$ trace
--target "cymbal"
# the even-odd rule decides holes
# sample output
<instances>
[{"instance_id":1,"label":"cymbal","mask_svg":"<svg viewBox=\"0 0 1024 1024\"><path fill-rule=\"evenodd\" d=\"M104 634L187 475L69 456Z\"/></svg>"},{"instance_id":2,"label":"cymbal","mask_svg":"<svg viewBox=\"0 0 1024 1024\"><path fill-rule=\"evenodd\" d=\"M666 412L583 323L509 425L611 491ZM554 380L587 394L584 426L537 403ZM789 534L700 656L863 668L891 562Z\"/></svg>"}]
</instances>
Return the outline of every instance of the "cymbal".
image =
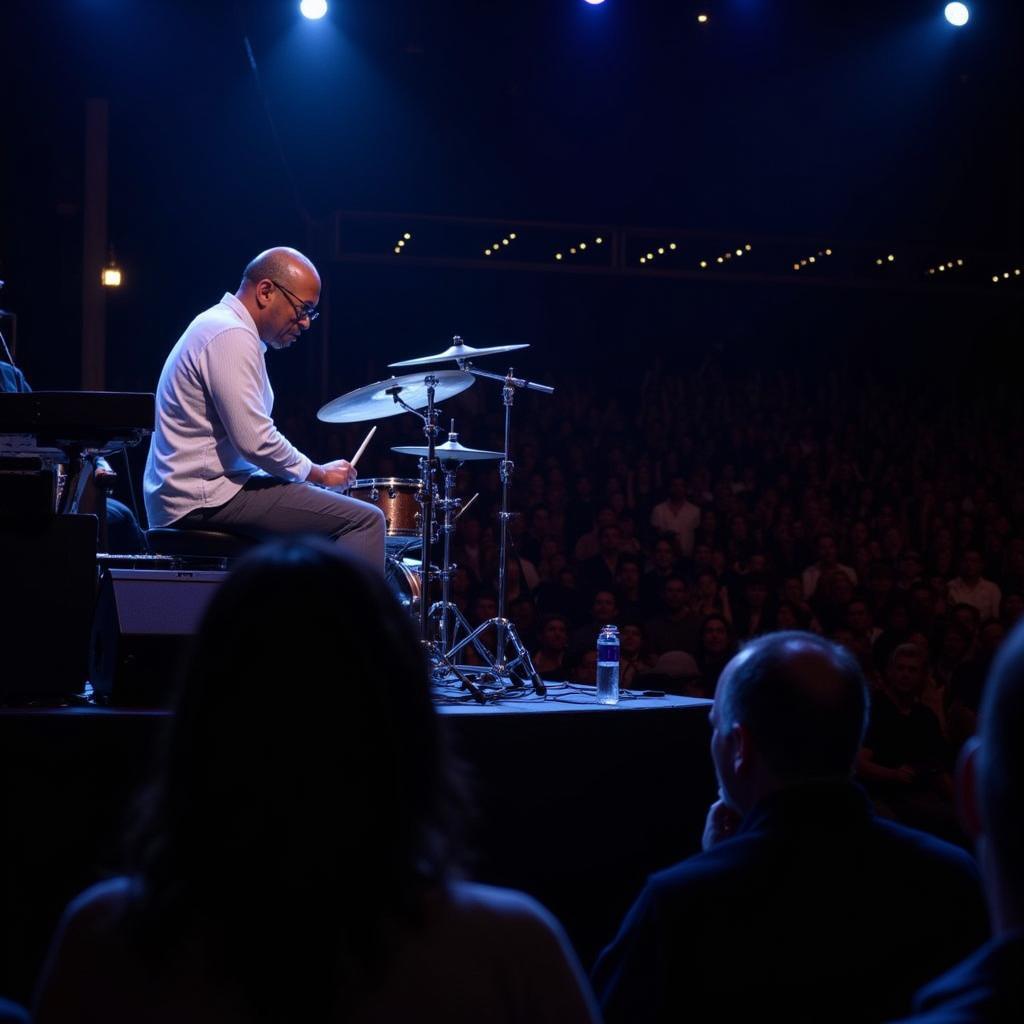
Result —
<instances>
[{"instance_id":1,"label":"cymbal","mask_svg":"<svg viewBox=\"0 0 1024 1024\"><path fill-rule=\"evenodd\" d=\"M344 423L387 418L408 411L395 401L390 392L395 389L405 403L415 409L425 408L428 403L426 379L428 375L437 380L434 401L439 403L464 391L474 383L475 377L470 373L457 370L439 370L409 374L391 378L362 387L328 402L316 413L319 420L331 423Z\"/></svg>"},{"instance_id":2,"label":"cymbal","mask_svg":"<svg viewBox=\"0 0 1024 1024\"><path fill-rule=\"evenodd\" d=\"M477 461L493 459L503 459L505 453L485 450L479 450L465 447L457 441L449 441L435 446L435 456L442 461ZM427 446L395 446L390 449L397 453L427 458L429 451Z\"/></svg>"},{"instance_id":3,"label":"cymbal","mask_svg":"<svg viewBox=\"0 0 1024 1024\"><path fill-rule=\"evenodd\" d=\"M529 347L529 343L524 343L477 348L465 344L457 335L453 340L454 344L443 352L435 354L393 363L388 365L393 368L424 365L436 362L464 359L468 359L483 355L499 354Z\"/></svg>"}]
</instances>

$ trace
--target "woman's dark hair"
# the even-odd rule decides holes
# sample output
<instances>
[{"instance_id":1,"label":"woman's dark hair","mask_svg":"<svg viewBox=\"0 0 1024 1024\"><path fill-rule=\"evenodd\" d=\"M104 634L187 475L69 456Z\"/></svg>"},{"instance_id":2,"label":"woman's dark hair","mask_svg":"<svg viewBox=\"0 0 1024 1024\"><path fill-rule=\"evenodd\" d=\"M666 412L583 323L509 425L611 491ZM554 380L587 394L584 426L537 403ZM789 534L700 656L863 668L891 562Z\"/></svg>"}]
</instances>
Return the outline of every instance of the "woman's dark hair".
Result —
<instances>
[{"instance_id":1,"label":"woman's dark hair","mask_svg":"<svg viewBox=\"0 0 1024 1024\"><path fill-rule=\"evenodd\" d=\"M465 804L432 701L425 658L410 621L379 575L319 539L281 539L243 557L210 603L195 639L157 779L143 801L130 861L140 892L133 916L138 947L158 965L200 935L213 976L241 992L261 1018L322 1019L342 993L355 998L386 958L388 927L415 922L424 892L442 883L456 860L456 823Z\"/></svg>"}]
</instances>

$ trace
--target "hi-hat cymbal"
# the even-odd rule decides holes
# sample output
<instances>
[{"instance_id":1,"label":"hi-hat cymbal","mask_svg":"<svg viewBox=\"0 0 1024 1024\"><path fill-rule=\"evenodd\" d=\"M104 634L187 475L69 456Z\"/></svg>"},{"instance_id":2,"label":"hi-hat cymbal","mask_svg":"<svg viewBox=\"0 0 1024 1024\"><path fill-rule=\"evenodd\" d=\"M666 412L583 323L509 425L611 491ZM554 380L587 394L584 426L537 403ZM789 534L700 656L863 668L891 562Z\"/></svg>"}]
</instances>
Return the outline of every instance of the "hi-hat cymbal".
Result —
<instances>
[{"instance_id":1,"label":"hi-hat cymbal","mask_svg":"<svg viewBox=\"0 0 1024 1024\"><path fill-rule=\"evenodd\" d=\"M442 461L477 461L493 459L504 459L504 452L499 452L466 448L457 441L449 441L435 446L435 456ZM429 453L427 446L395 446L391 448L393 452L425 458Z\"/></svg>"},{"instance_id":2,"label":"hi-hat cymbal","mask_svg":"<svg viewBox=\"0 0 1024 1024\"><path fill-rule=\"evenodd\" d=\"M478 356L504 353L529 347L529 343L524 343L477 348L465 344L460 337L456 336L453 340L453 344L443 352L389 364L393 368L412 366L425 365L436 362L474 358Z\"/></svg>"},{"instance_id":3,"label":"hi-hat cymbal","mask_svg":"<svg viewBox=\"0 0 1024 1024\"><path fill-rule=\"evenodd\" d=\"M460 393L470 387L476 381L472 374L457 370L441 370L394 377L362 387L339 397L324 405L317 413L318 420L333 423L344 423L387 418L408 411L393 399L394 392L408 405L415 409L425 408L428 402L426 377L436 378L434 402L439 403Z\"/></svg>"}]
</instances>

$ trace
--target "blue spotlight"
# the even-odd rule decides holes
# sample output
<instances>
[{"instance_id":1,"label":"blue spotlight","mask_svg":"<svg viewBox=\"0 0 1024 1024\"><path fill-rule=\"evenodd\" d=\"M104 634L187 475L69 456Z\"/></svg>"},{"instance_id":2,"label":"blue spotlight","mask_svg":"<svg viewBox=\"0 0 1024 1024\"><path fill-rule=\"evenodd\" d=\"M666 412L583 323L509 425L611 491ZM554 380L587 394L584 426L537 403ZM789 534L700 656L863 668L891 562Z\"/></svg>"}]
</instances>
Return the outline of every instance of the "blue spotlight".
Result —
<instances>
[{"instance_id":1,"label":"blue spotlight","mask_svg":"<svg viewBox=\"0 0 1024 1024\"><path fill-rule=\"evenodd\" d=\"M951 2L946 5L944 12L947 21L951 24L957 27L961 27L968 22L970 15L970 11L966 4L959 2Z\"/></svg>"},{"instance_id":2,"label":"blue spotlight","mask_svg":"<svg viewBox=\"0 0 1024 1024\"><path fill-rule=\"evenodd\" d=\"M585 2L591 5L597 5L602 4L605 0L585 0Z\"/></svg>"},{"instance_id":3,"label":"blue spotlight","mask_svg":"<svg viewBox=\"0 0 1024 1024\"><path fill-rule=\"evenodd\" d=\"M328 8L327 0L301 0L299 7L303 16L311 20L318 20L326 15Z\"/></svg>"}]
</instances>

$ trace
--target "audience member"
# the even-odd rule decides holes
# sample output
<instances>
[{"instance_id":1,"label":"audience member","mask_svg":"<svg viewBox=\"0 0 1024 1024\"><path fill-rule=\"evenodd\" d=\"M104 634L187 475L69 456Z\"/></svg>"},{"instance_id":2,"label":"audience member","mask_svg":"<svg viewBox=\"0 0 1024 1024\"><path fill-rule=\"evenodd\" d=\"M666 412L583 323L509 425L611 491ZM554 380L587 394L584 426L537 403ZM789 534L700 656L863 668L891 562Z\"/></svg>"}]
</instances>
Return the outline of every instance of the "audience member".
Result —
<instances>
[{"instance_id":1,"label":"audience member","mask_svg":"<svg viewBox=\"0 0 1024 1024\"><path fill-rule=\"evenodd\" d=\"M72 903L59 927L36 994L35 1022L288 1021L506 1020L591 1021L597 1019L565 938L552 916L523 894L457 881L455 825L463 815L459 786L432 703L424 658L409 620L370 571L342 557L326 543L285 539L246 557L214 597L201 623L157 783L143 806L130 874L94 886ZM315 706L284 692L307 680L317 693ZM286 643L266 643L267 609Z\"/></svg>"},{"instance_id":2,"label":"audience member","mask_svg":"<svg viewBox=\"0 0 1024 1024\"><path fill-rule=\"evenodd\" d=\"M1010 1024L1024 1019L1024 830L1021 823L1024 819L1024 628L1018 627L993 664L982 706L979 733L967 743L958 767L957 786L963 824L975 843L989 909L992 938L966 960L922 989L916 997L913 1024Z\"/></svg>"},{"instance_id":3,"label":"audience member","mask_svg":"<svg viewBox=\"0 0 1024 1024\"><path fill-rule=\"evenodd\" d=\"M721 678L712 712L711 752L720 786L720 800L709 810L702 853L650 878L613 943L602 954L592 975L608 1024L698 1020L883 1021L905 1010L916 987L974 947L985 932L985 912L975 867L965 852L927 835L878 818L850 776L866 722L867 690L857 664L840 647L809 634L789 632L757 638L733 659Z\"/></svg>"}]
</instances>

